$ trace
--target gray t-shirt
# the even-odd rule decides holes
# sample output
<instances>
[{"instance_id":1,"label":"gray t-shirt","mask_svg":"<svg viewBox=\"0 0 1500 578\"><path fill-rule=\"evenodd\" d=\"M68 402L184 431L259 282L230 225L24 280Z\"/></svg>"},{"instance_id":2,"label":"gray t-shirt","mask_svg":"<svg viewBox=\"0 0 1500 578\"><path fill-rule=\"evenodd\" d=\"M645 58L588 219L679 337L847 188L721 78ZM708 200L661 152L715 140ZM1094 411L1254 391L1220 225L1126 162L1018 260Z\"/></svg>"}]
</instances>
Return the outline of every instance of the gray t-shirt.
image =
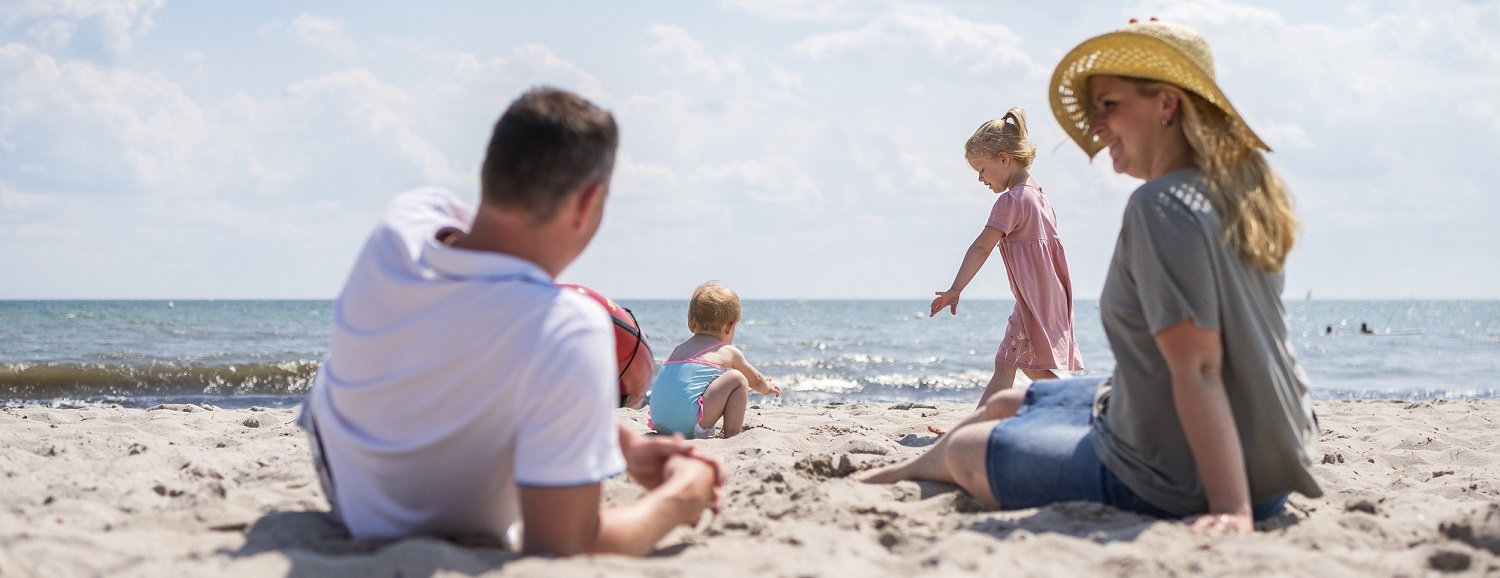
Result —
<instances>
[{"instance_id":1,"label":"gray t-shirt","mask_svg":"<svg viewBox=\"0 0 1500 578\"><path fill-rule=\"evenodd\" d=\"M1174 404L1170 370L1155 340L1155 334L1188 318L1198 327L1220 332L1223 345L1222 378L1243 449L1252 501L1258 502L1292 490L1314 498L1323 493L1309 472L1318 431L1307 392L1307 381L1288 340L1284 309L1280 299L1283 277L1247 266L1222 238L1223 222L1196 170L1182 170L1147 182L1133 193L1126 206L1122 227L1100 300L1102 322L1117 364L1109 387L1100 390L1095 409L1093 445L1102 462L1134 492L1159 507L1180 517L1208 511L1207 498Z\"/></svg>"}]
</instances>

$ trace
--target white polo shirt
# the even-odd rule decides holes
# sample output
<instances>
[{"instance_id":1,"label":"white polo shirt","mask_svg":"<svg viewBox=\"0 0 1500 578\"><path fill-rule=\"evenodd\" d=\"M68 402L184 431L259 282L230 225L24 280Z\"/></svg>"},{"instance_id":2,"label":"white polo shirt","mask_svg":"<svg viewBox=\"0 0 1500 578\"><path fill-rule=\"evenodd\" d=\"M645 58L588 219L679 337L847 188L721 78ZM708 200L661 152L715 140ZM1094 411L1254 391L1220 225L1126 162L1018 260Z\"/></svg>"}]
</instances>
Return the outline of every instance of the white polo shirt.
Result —
<instances>
[{"instance_id":1,"label":"white polo shirt","mask_svg":"<svg viewBox=\"0 0 1500 578\"><path fill-rule=\"evenodd\" d=\"M403 193L389 205L384 222L370 235L336 303L329 347L304 406L320 434L335 489L336 509L355 538L387 538L419 534L504 536L508 527L519 518L518 486L567 487L597 483L624 470L613 413L616 396L613 332L604 309L575 292L557 290L546 272L529 262L503 254L452 248L435 240L436 232L447 228L468 229L473 213L446 190L430 188Z\"/></svg>"}]
</instances>

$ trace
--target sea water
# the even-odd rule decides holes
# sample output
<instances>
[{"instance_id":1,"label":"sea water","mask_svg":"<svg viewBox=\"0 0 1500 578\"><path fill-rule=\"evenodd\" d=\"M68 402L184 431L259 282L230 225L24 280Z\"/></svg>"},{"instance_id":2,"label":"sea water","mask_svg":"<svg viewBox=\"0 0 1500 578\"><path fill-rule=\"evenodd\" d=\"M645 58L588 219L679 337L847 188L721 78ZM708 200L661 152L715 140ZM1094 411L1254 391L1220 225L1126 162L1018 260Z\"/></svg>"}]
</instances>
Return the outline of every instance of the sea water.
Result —
<instances>
[{"instance_id":1,"label":"sea water","mask_svg":"<svg viewBox=\"0 0 1500 578\"><path fill-rule=\"evenodd\" d=\"M223 407L290 406L299 403L309 387L328 342L331 301L0 301L0 404L70 406L117 404L139 408L164 403L207 403ZM751 398L756 404L847 401L975 401L993 372L993 357L1014 303L1006 300L965 300L954 317L946 311L929 318L927 301L755 300L745 302L736 341L751 362L782 386L781 399ZM1286 302L1291 341L1317 399L1500 398L1500 301L1295 301ZM685 300L626 300L648 337L658 363L687 336ZM1075 328L1087 375L1109 374L1115 364L1099 321L1097 301L1076 301Z\"/></svg>"}]
</instances>

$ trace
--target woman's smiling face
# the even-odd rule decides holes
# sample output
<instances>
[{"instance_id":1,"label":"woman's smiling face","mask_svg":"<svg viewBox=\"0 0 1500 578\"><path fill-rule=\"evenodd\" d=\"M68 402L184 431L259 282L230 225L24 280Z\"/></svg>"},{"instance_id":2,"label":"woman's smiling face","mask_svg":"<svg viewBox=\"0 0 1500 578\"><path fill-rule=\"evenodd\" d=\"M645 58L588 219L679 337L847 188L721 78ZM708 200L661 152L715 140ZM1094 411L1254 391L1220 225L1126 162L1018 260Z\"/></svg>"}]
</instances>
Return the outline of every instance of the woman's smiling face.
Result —
<instances>
[{"instance_id":1,"label":"woman's smiling face","mask_svg":"<svg viewBox=\"0 0 1500 578\"><path fill-rule=\"evenodd\" d=\"M1118 76L1097 75L1089 78L1088 83L1094 114L1091 120L1090 135L1108 149L1116 172L1144 179L1149 178L1156 151L1160 148L1158 140L1164 135L1163 124L1164 115L1161 96L1143 96L1134 82Z\"/></svg>"}]
</instances>

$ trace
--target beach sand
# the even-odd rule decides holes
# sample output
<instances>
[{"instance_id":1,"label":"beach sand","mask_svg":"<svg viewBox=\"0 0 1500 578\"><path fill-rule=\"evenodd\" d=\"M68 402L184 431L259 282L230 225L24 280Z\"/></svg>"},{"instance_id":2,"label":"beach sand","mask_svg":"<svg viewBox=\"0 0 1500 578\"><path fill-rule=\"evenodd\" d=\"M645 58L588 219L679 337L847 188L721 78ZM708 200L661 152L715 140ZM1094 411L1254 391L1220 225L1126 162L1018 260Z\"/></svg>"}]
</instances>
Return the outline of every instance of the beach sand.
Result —
<instances>
[{"instance_id":1,"label":"beach sand","mask_svg":"<svg viewBox=\"0 0 1500 578\"><path fill-rule=\"evenodd\" d=\"M1286 514L1263 524L1254 536L1211 539L1195 535L1180 523L1151 520L1096 505L1075 503L1011 512L986 512L959 490L938 484L861 485L847 476L855 470L915 455L933 442L927 424L952 424L968 409L961 404L838 404L751 408L743 435L695 442L730 465L729 504L724 514L668 535L649 559L604 556L563 559L522 558L491 547L421 537L392 542L355 542L329 516L292 409L227 410L184 405L152 409L7 409L0 412L0 501L0 576L603 576L1213 576L1498 576L1500 568L1500 401L1365 402L1317 403L1323 431L1316 474L1327 495L1316 500L1294 495ZM632 482L617 478L606 483L606 502L624 503L641 491ZM620 416L644 432L645 413L620 409Z\"/></svg>"}]
</instances>

